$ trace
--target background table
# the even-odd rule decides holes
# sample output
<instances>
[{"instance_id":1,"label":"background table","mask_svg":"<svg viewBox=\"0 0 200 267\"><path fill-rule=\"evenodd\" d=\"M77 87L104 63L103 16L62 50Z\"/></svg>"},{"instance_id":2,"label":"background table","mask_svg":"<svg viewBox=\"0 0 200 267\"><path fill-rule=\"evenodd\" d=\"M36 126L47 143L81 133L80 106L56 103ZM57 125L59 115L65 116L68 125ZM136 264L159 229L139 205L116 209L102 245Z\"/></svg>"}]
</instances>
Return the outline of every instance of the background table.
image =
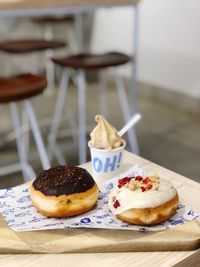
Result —
<instances>
[{"instance_id":1,"label":"background table","mask_svg":"<svg viewBox=\"0 0 200 267\"><path fill-rule=\"evenodd\" d=\"M72 9L76 9L75 12L80 12L76 8L86 9L91 8L117 6L135 5L141 0L74 0L42 0L44 1L36 0L0 0L0 8L1 13L7 11L15 13L15 12L19 14L22 10L29 10L30 13L34 13L37 9L38 12L42 12L42 14L50 12L54 12L52 13L55 14L56 10L59 10L59 14L61 12L65 13L67 8L68 13L69 11L70 13ZM63 9L61 10L58 9Z\"/></svg>"},{"instance_id":2,"label":"background table","mask_svg":"<svg viewBox=\"0 0 200 267\"><path fill-rule=\"evenodd\" d=\"M180 251L172 252L168 251L162 252L147 252L113 253L91 253L81 254L75 253L75 254L43 255L0 255L0 266L36 266L34 265L41 266L45 263L50 267L55 265L60 266L71 266L75 261L77 266L110 266L108 265L117 266L162 266L195 266L196 263L200 264L200 250L197 250L191 251ZM123 166L124 170L135 164L139 164L143 168L148 171L156 173L162 177L170 179L177 188L180 196L181 201L189 207L200 213L200 208L197 202L199 198L200 188L200 184L150 162L142 158L127 152L126 151ZM200 217L196 220L197 222L198 232L200 237ZM87 169L91 171L91 164L89 163L84 165ZM190 223L184 225L188 228ZM193 232L192 227L188 232ZM196 243L199 248L200 242ZM177 249L179 248L179 244L177 242ZM58 248L55 245L55 252ZM200 238L197 238L199 242Z\"/></svg>"},{"instance_id":3,"label":"background table","mask_svg":"<svg viewBox=\"0 0 200 267\"><path fill-rule=\"evenodd\" d=\"M138 41L138 22L139 18L138 5L141 0L73 0L21 0L0 0L0 18L3 17L22 17L35 16L58 15L75 14L75 25L78 44L80 53L82 51L84 46L82 24L82 18L81 14L84 12L93 12L97 9L103 7L132 6L134 11L134 16L133 21L134 25L133 38L133 58L134 56L133 65L133 75L132 75L130 91L131 107L132 114L136 113L136 107L137 73L137 69Z\"/></svg>"}]
</instances>

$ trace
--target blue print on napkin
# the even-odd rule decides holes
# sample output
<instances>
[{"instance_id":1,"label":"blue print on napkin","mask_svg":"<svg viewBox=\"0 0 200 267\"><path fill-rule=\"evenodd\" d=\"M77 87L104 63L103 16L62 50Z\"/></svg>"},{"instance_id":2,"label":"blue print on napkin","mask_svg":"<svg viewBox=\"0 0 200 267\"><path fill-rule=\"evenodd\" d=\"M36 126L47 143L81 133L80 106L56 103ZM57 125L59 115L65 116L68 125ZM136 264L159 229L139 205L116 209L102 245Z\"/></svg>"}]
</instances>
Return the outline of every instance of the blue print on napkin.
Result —
<instances>
[{"instance_id":1,"label":"blue print on napkin","mask_svg":"<svg viewBox=\"0 0 200 267\"><path fill-rule=\"evenodd\" d=\"M191 210L181 203L180 203L176 213L174 216L165 222L158 225L148 226L142 227L138 225L132 225L118 220L110 211L108 205L108 197L111 191L116 184L117 178L136 175L145 175L145 172L139 166L135 165L133 168L109 181L102 192L100 192L97 205L94 209L82 215L69 218L49 218L42 215L32 206L27 184L13 188L0 190L0 210L8 224L14 231L27 231L51 229L84 228L95 228L110 229L133 230L145 233L151 231L160 231L168 229L192 220L196 218L198 214Z\"/></svg>"}]
</instances>

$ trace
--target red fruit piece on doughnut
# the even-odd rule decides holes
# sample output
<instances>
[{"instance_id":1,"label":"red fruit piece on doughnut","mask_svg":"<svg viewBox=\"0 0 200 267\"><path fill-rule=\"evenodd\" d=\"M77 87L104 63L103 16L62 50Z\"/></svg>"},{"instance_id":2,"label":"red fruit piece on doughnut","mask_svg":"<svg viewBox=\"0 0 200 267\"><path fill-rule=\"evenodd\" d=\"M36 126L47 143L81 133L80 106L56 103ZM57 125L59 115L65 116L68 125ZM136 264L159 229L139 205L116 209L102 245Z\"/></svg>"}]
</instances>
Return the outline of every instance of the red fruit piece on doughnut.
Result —
<instances>
[{"instance_id":1,"label":"red fruit piece on doughnut","mask_svg":"<svg viewBox=\"0 0 200 267\"><path fill-rule=\"evenodd\" d=\"M143 183L148 184L150 182L150 178L149 177L145 177L147 178L143 179Z\"/></svg>"},{"instance_id":2,"label":"red fruit piece on doughnut","mask_svg":"<svg viewBox=\"0 0 200 267\"><path fill-rule=\"evenodd\" d=\"M113 202L113 206L115 209L119 207L120 205L119 201L118 200L115 200L114 204Z\"/></svg>"},{"instance_id":3,"label":"red fruit piece on doughnut","mask_svg":"<svg viewBox=\"0 0 200 267\"><path fill-rule=\"evenodd\" d=\"M145 187L141 187L139 188L143 191L141 192L145 192L146 190L146 188Z\"/></svg>"},{"instance_id":4,"label":"red fruit piece on doughnut","mask_svg":"<svg viewBox=\"0 0 200 267\"><path fill-rule=\"evenodd\" d=\"M141 176L137 176L136 175L135 180L142 181L143 179L143 177Z\"/></svg>"},{"instance_id":5,"label":"red fruit piece on doughnut","mask_svg":"<svg viewBox=\"0 0 200 267\"><path fill-rule=\"evenodd\" d=\"M149 190L153 187L152 186L151 184L147 184L146 189Z\"/></svg>"},{"instance_id":6,"label":"red fruit piece on doughnut","mask_svg":"<svg viewBox=\"0 0 200 267\"><path fill-rule=\"evenodd\" d=\"M132 178L130 177L125 177L118 180L118 188L120 188L128 183Z\"/></svg>"}]
</instances>

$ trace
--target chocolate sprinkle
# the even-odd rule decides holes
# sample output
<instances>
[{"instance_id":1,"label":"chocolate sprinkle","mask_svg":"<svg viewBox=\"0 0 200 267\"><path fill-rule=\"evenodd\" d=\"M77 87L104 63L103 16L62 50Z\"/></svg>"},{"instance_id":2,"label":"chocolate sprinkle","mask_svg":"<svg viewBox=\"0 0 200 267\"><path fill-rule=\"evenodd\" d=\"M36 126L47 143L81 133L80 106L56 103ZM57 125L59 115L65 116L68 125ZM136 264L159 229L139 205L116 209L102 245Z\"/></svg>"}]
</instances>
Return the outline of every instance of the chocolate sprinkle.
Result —
<instances>
[{"instance_id":1,"label":"chocolate sprinkle","mask_svg":"<svg viewBox=\"0 0 200 267\"><path fill-rule=\"evenodd\" d=\"M95 183L92 176L91 176L87 170L79 167L69 166L57 166L44 171L40 174L38 176L33 183L33 187L37 190L48 196L70 195L71 194L77 193L84 192L90 189L94 186Z\"/></svg>"}]
</instances>

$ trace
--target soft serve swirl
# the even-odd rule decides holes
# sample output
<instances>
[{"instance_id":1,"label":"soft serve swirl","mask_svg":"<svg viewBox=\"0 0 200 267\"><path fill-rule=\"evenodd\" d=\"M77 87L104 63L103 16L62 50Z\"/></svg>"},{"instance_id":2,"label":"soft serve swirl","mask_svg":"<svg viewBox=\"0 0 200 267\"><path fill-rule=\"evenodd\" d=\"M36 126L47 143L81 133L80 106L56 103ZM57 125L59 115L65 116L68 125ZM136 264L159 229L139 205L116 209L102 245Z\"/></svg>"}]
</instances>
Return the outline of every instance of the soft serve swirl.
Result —
<instances>
[{"instance_id":1,"label":"soft serve swirl","mask_svg":"<svg viewBox=\"0 0 200 267\"><path fill-rule=\"evenodd\" d=\"M118 132L104 117L100 115L96 115L95 118L97 125L90 134L91 139L90 142L90 146L93 147L100 149L114 149L119 147L122 146L124 141L121 138L118 134Z\"/></svg>"}]
</instances>

